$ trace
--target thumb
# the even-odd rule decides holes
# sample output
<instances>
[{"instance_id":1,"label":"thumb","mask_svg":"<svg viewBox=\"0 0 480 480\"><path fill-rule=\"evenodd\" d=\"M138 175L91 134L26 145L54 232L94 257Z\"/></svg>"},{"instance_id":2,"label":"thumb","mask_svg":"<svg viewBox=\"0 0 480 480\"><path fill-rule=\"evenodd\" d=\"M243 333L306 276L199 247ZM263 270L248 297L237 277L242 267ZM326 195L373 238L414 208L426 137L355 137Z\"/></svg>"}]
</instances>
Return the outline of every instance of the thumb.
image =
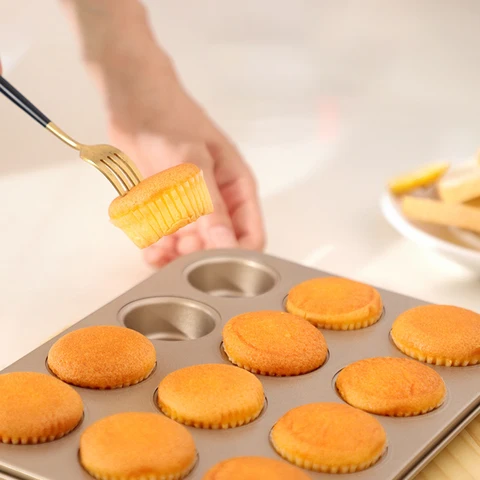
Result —
<instances>
[{"instance_id":1,"label":"thumb","mask_svg":"<svg viewBox=\"0 0 480 480\"><path fill-rule=\"evenodd\" d=\"M229 214L221 193L218 188L214 174L211 169L202 171L212 200L214 210L212 214L203 217L198 220L198 224L199 232L202 237L205 244L206 248L234 248L239 246Z\"/></svg>"}]
</instances>

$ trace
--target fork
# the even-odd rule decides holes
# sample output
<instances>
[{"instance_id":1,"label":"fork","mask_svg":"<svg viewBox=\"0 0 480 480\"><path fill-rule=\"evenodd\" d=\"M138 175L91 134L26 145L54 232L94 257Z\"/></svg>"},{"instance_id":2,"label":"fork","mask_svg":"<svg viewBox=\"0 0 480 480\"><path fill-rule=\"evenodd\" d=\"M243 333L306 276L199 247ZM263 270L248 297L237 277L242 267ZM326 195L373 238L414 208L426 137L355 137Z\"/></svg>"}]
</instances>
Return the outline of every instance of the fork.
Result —
<instances>
[{"instance_id":1,"label":"fork","mask_svg":"<svg viewBox=\"0 0 480 480\"><path fill-rule=\"evenodd\" d=\"M136 166L130 158L115 147L108 145L88 145L82 144L76 141L56 125L8 82L4 77L0 76L0 92L3 94L40 124L65 143L79 152L80 158L97 168L106 177L121 196L125 195L128 191L142 180L142 176Z\"/></svg>"}]
</instances>

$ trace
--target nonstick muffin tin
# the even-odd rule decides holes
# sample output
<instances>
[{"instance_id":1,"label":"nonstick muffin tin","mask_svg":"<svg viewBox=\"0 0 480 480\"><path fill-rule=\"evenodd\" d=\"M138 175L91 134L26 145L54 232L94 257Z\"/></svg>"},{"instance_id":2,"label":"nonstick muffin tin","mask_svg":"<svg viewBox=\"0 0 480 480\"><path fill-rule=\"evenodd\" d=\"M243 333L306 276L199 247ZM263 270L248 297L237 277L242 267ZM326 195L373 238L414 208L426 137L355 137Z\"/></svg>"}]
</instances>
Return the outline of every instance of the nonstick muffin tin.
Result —
<instances>
[{"instance_id":1,"label":"nonstick muffin tin","mask_svg":"<svg viewBox=\"0 0 480 480\"><path fill-rule=\"evenodd\" d=\"M14 478L42 480L92 480L77 461L80 435L87 426L104 416L127 411L143 411L158 412L155 403L156 388L166 374L183 367L203 363L229 363L221 347L223 325L232 317L243 312L261 310L284 310L285 299L291 287L305 280L330 274L266 255L239 250L219 250L198 253L178 259L149 278L5 369L2 373L17 371L33 371L49 373L46 363L47 354L52 344L65 333L83 327L101 324L121 325L138 331L151 339L157 351L157 366L152 375L140 384L122 389L102 391L73 387L81 394L85 409L82 423L64 438L41 445L0 445L0 473L0 478ZM379 322L367 328L353 331L322 331L328 344L329 356L325 364L315 372L295 377L275 377L259 376L265 391L266 407L260 417L251 424L227 430L205 430L187 427L193 435L198 451L198 463L187 479L200 480L205 472L220 460L243 455L258 455L280 459L269 442L269 432L277 420L290 409L306 403L330 401L343 403L335 388L335 378L340 370L354 361L375 356L405 357L394 345L389 336L392 323L401 312L426 302L379 289L384 303L384 313ZM337 475L308 472L313 479L361 480L372 479L392 480L412 478L433 456L480 412L480 365L465 367L435 367L446 383L447 395L444 405L422 416L400 418L377 416L387 432L388 449L378 463L363 472Z\"/></svg>"}]
</instances>

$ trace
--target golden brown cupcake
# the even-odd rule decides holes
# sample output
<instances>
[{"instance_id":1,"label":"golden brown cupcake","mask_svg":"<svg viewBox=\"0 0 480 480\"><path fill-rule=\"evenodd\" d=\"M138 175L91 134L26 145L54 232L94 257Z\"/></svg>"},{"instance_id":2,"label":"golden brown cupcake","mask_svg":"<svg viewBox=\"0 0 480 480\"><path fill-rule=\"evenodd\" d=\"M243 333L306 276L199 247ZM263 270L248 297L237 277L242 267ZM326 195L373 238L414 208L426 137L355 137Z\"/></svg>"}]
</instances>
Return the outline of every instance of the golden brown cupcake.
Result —
<instances>
[{"instance_id":1,"label":"golden brown cupcake","mask_svg":"<svg viewBox=\"0 0 480 480\"><path fill-rule=\"evenodd\" d=\"M347 405L327 402L328 403L313 403L294 408L288 412L276 423L271 432L271 441L276 451L284 458L300 467L318 472L333 473L348 473L360 471L368 468L377 462L386 449L386 434L380 422L372 415Z\"/></svg>"},{"instance_id":2,"label":"golden brown cupcake","mask_svg":"<svg viewBox=\"0 0 480 480\"><path fill-rule=\"evenodd\" d=\"M379 292L371 286L344 278L328 277L308 280L292 288L288 294L286 308L288 312L306 319L318 327L327 329L340 330L351 330L367 327L377 322L381 317L383 310L383 304Z\"/></svg>"},{"instance_id":3,"label":"golden brown cupcake","mask_svg":"<svg viewBox=\"0 0 480 480\"><path fill-rule=\"evenodd\" d=\"M480 360L480 315L472 311L454 306L438 305L427 305L413 308L400 315L393 323L391 334L393 341L399 350L411 357L430 364L450 366L464 366L477 364Z\"/></svg>"},{"instance_id":4,"label":"golden brown cupcake","mask_svg":"<svg viewBox=\"0 0 480 480\"><path fill-rule=\"evenodd\" d=\"M310 480L311 477L298 468L279 460L255 456L248 457L239 457L233 458L220 462L213 467L204 475L202 480Z\"/></svg>"},{"instance_id":5,"label":"golden brown cupcake","mask_svg":"<svg viewBox=\"0 0 480 480\"><path fill-rule=\"evenodd\" d=\"M414 360L403 358L378 357L360 360L349 365L341 371L336 380L336 386L343 399L352 406L375 414L391 416L409 416L423 414L435 409L443 403L447 391L442 377L433 369Z\"/></svg>"},{"instance_id":6,"label":"golden brown cupcake","mask_svg":"<svg viewBox=\"0 0 480 480\"><path fill-rule=\"evenodd\" d=\"M196 221L199 217L213 212L213 205L201 170L194 164L184 163L163 171L144 180L134 187L126 195L117 197L111 204L109 208L109 215L112 223L124 231L133 242L140 248L145 248L154 243L164 236L172 234L188 224Z\"/></svg>"},{"instance_id":7,"label":"golden brown cupcake","mask_svg":"<svg viewBox=\"0 0 480 480\"><path fill-rule=\"evenodd\" d=\"M176 480L184 478L193 468L196 462L197 455L193 438L186 428L159 414L142 412L130 412L117 414L103 418L88 427L83 433L80 440L80 462L87 472L98 479L117 480Z\"/></svg>"},{"instance_id":8,"label":"golden brown cupcake","mask_svg":"<svg viewBox=\"0 0 480 480\"><path fill-rule=\"evenodd\" d=\"M199 428L223 429L236 427L251 422L259 416L264 406L264 391L261 383L253 374L233 366L220 364L203 364L188 367L172 372L161 381L158 387L157 400L159 408L169 417L181 423Z\"/></svg>"},{"instance_id":9,"label":"golden brown cupcake","mask_svg":"<svg viewBox=\"0 0 480 480\"><path fill-rule=\"evenodd\" d=\"M238 315L227 322L223 330L223 341L224 349L231 362L251 372L265 375L280 376L286 376L303 374L316 369L324 363L328 352L326 342L321 332L307 321L289 313L274 311L260 311Z\"/></svg>"},{"instance_id":10,"label":"golden brown cupcake","mask_svg":"<svg viewBox=\"0 0 480 480\"><path fill-rule=\"evenodd\" d=\"M83 414L83 405L80 395L71 387L49 375L33 372L15 372L0 375L0 439L2 443L23 444L32 444L43 443L60 438L72 431L81 421Z\"/></svg>"},{"instance_id":11,"label":"golden brown cupcake","mask_svg":"<svg viewBox=\"0 0 480 480\"><path fill-rule=\"evenodd\" d=\"M151 341L136 331L118 326L103 325L82 328L68 333L55 342L48 354L48 367L59 378L68 383L82 387L97 389L111 389L130 386L138 383L148 377L155 367L156 359L155 349Z\"/></svg>"}]
</instances>

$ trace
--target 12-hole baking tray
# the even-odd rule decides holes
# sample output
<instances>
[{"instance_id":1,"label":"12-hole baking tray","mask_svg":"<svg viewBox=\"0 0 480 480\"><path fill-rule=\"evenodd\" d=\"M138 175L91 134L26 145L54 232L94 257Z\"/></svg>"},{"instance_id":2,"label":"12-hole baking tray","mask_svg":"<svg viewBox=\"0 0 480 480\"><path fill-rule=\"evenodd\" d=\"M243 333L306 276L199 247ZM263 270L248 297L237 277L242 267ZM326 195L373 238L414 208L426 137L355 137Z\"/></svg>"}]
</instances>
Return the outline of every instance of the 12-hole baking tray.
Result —
<instances>
[{"instance_id":1,"label":"12-hole baking tray","mask_svg":"<svg viewBox=\"0 0 480 480\"><path fill-rule=\"evenodd\" d=\"M0 445L0 471L14 478L42 480L92 480L77 461L80 435L87 426L104 416L127 411L145 411L158 412L154 400L156 387L167 374L182 367L203 363L229 363L221 348L223 325L232 317L243 312L269 309L284 310L284 302L290 288L306 279L331 275L267 255L241 250L217 250L197 253L177 260L149 278L5 369L2 373L17 371L33 371L48 373L46 358L51 345L65 333L86 326L102 324L122 325L138 331L151 339L157 351L157 366L152 375L140 384L122 389L102 391L74 387L82 397L85 409L83 421L72 433L54 442L38 445ZM199 455L197 464L187 479L200 480L205 472L218 461L240 455L258 455L280 459L269 442L269 432L277 420L290 409L306 403L327 401L342 402L335 389L335 378L339 371L350 363L365 358L380 356L405 357L395 347L389 336L392 323L398 315L408 309L426 303L416 299L379 289L385 308L381 321L370 327L354 331L323 331L329 350L328 360L321 368L308 374L294 377L277 377L257 376L263 384L267 401L265 410L257 420L245 426L226 430L205 430L188 427L194 437ZM480 365L465 367L431 367L439 372L446 384L447 396L443 405L430 413L416 417L396 418L377 416L387 432L388 450L378 463L363 472L333 475L310 472L312 479L362 480L373 479L391 480L411 478L480 411Z\"/></svg>"}]
</instances>

